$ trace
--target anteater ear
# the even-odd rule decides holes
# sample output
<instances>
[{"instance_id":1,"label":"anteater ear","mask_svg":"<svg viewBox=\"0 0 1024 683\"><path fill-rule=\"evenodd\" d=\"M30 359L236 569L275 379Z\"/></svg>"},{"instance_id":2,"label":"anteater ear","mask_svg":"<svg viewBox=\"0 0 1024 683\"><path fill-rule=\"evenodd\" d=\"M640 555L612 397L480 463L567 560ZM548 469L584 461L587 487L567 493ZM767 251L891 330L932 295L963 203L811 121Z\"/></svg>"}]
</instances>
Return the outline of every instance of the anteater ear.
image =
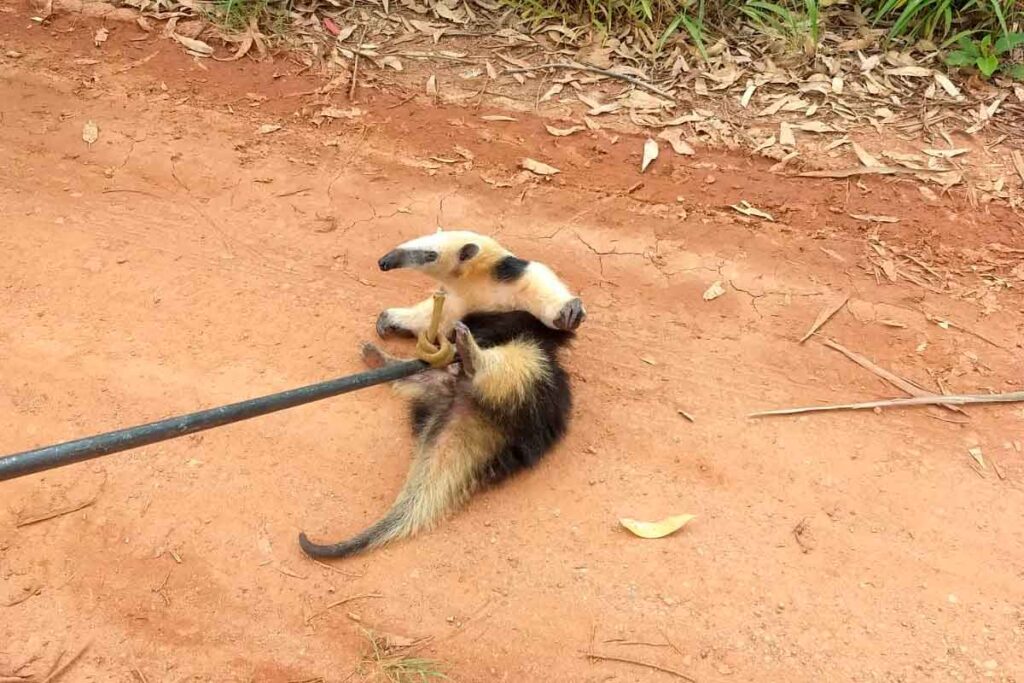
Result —
<instances>
[{"instance_id":1,"label":"anteater ear","mask_svg":"<svg viewBox=\"0 0 1024 683\"><path fill-rule=\"evenodd\" d=\"M467 243L459 250L459 262L465 262L472 258L480 252L480 248L477 244L471 243Z\"/></svg>"}]
</instances>

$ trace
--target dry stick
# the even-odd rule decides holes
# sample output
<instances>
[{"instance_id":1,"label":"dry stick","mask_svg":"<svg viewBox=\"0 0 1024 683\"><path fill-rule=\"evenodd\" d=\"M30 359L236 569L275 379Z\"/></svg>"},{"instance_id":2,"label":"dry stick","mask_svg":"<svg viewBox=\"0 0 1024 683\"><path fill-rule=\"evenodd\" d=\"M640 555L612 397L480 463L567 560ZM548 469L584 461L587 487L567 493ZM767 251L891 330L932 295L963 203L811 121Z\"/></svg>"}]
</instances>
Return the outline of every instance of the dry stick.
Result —
<instances>
[{"instance_id":1,"label":"dry stick","mask_svg":"<svg viewBox=\"0 0 1024 683\"><path fill-rule=\"evenodd\" d=\"M360 51L356 49L354 58L353 71L348 97L350 101L354 100L357 82L357 78L359 63ZM367 31L367 27L364 25L359 41L359 46L361 46Z\"/></svg>"},{"instance_id":2,"label":"dry stick","mask_svg":"<svg viewBox=\"0 0 1024 683\"><path fill-rule=\"evenodd\" d=\"M85 502L72 507L56 510L39 516L17 521L15 526L18 528L31 525L76 512L92 505L97 501L99 494L97 496Z\"/></svg>"},{"instance_id":3,"label":"dry stick","mask_svg":"<svg viewBox=\"0 0 1024 683\"><path fill-rule=\"evenodd\" d=\"M656 86L631 76L592 66L572 63L551 63L542 65L513 69L504 69L508 74L529 72L546 69L581 70L625 81L631 84L648 90L664 97L675 100L671 94Z\"/></svg>"},{"instance_id":4,"label":"dry stick","mask_svg":"<svg viewBox=\"0 0 1024 683\"><path fill-rule=\"evenodd\" d=\"M26 590L22 596L4 604L3 607L12 607L20 604L41 593L43 588L40 586L36 586Z\"/></svg>"},{"instance_id":5,"label":"dry stick","mask_svg":"<svg viewBox=\"0 0 1024 683\"><path fill-rule=\"evenodd\" d=\"M329 604L321 610L313 614L306 618L305 623L309 623L314 619L324 614L334 608L339 606L359 599L378 598L384 597L379 593L369 593L367 594L360 594L347 597L336 601Z\"/></svg>"},{"instance_id":6,"label":"dry stick","mask_svg":"<svg viewBox=\"0 0 1024 683\"><path fill-rule=\"evenodd\" d=\"M831 305L821 310L811 327L799 341L800 345L808 339L819 329L846 304L849 298L849 293L844 293Z\"/></svg>"},{"instance_id":7,"label":"dry stick","mask_svg":"<svg viewBox=\"0 0 1024 683\"><path fill-rule=\"evenodd\" d=\"M748 414L748 417L759 417L843 410L861 410L879 408L920 406L925 405L962 405L1007 403L1024 402L1024 391L995 394L936 395L897 399L893 399L856 403L802 407L763 411Z\"/></svg>"},{"instance_id":8,"label":"dry stick","mask_svg":"<svg viewBox=\"0 0 1024 683\"><path fill-rule=\"evenodd\" d=\"M984 336L979 333L946 319L940 318L926 314L926 319L941 326L943 324L972 336L974 336L997 348L1005 350L1006 347Z\"/></svg>"},{"instance_id":9,"label":"dry stick","mask_svg":"<svg viewBox=\"0 0 1024 683\"><path fill-rule=\"evenodd\" d=\"M926 397L937 396L937 394L924 390L908 381L878 366L863 356L846 348L831 339L821 342L826 346L841 353L849 359L914 397ZM951 411L963 413L965 412L957 406L941 404Z\"/></svg>"},{"instance_id":10,"label":"dry stick","mask_svg":"<svg viewBox=\"0 0 1024 683\"><path fill-rule=\"evenodd\" d=\"M89 647L91 643L87 642L82 648L65 663L54 670L41 682L44 683L50 683L58 678L70 668L84 653Z\"/></svg>"},{"instance_id":11,"label":"dry stick","mask_svg":"<svg viewBox=\"0 0 1024 683\"><path fill-rule=\"evenodd\" d=\"M608 655L603 655L592 652L582 652L580 654L589 659L616 662L630 664L647 668L672 675L690 683L696 683L696 679L676 670L661 666L656 664L628 658Z\"/></svg>"}]
</instances>

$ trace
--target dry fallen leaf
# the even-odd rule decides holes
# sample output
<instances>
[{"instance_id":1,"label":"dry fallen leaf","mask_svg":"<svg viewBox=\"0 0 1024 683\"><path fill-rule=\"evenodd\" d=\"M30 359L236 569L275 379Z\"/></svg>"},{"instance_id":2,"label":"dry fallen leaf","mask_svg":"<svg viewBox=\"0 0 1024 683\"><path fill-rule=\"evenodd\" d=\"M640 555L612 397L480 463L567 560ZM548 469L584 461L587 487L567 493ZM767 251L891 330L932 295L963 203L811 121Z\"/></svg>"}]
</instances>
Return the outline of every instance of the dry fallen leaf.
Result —
<instances>
[{"instance_id":1,"label":"dry fallen leaf","mask_svg":"<svg viewBox=\"0 0 1024 683\"><path fill-rule=\"evenodd\" d=\"M968 152L969 150L965 148L958 148L954 149L923 149L922 151L927 155L938 158L953 158L959 156Z\"/></svg>"},{"instance_id":2,"label":"dry fallen leaf","mask_svg":"<svg viewBox=\"0 0 1024 683\"><path fill-rule=\"evenodd\" d=\"M109 34L108 29L102 27L97 29L94 35L94 45L97 47L101 47L102 44L108 40Z\"/></svg>"},{"instance_id":3,"label":"dry fallen leaf","mask_svg":"<svg viewBox=\"0 0 1024 683\"><path fill-rule=\"evenodd\" d=\"M683 139L683 130L676 128L663 130L657 137L668 142L676 154L688 156L694 155L695 151L691 145Z\"/></svg>"},{"instance_id":4,"label":"dry fallen leaf","mask_svg":"<svg viewBox=\"0 0 1024 683\"><path fill-rule=\"evenodd\" d=\"M586 129L582 126L573 126L566 129L562 129L547 125L545 127L548 133L557 137L561 137L568 136Z\"/></svg>"},{"instance_id":5,"label":"dry fallen leaf","mask_svg":"<svg viewBox=\"0 0 1024 683\"><path fill-rule=\"evenodd\" d=\"M269 134L278 131L283 127L279 124L262 124L258 129L258 134L263 135Z\"/></svg>"},{"instance_id":6,"label":"dry fallen leaf","mask_svg":"<svg viewBox=\"0 0 1024 683\"><path fill-rule=\"evenodd\" d=\"M521 167L538 175L547 176L554 175L560 173L560 170L556 168L530 158L523 158L521 162Z\"/></svg>"},{"instance_id":7,"label":"dry fallen leaf","mask_svg":"<svg viewBox=\"0 0 1024 683\"><path fill-rule=\"evenodd\" d=\"M643 148L643 153L641 167L641 174L645 171L653 161L657 159L659 154L659 148L657 142L649 137L645 142Z\"/></svg>"},{"instance_id":8,"label":"dry fallen leaf","mask_svg":"<svg viewBox=\"0 0 1024 683\"><path fill-rule=\"evenodd\" d=\"M852 142L851 145L855 154L863 165L867 167L877 167L881 166L879 160L869 153L860 145L856 142Z\"/></svg>"},{"instance_id":9,"label":"dry fallen leaf","mask_svg":"<svg viewBox=\"0 0 1024 683\"><path fill-rule=\"evenodd\" d=\"M334 107L327 107L317 112L316 116L334 119L339 119L344 118L349 119L356 118L363 115L363 111L357 107L353 107L348 109L342 109Z\"/></svg>"},{"instance_id":10,"label":"dry fallen leaf","mask_svg":"<svg viewBox=\"0 0 1024 683\"><path fill-rule=\"evenodd\" d=\"M843 293L824 306L809 329L799 341L802 344L827 322L834 315L845 305L849 298L849 294Z\"/></svg>"},{"instance_id":11,"label":"dry fallen leaf","mask_svg":"<svg viewBox=\"0 0 1024 683\"><path fill-rule=\"evenodd\" d=\"M849 216L855 219L866 222L889 223L895 223L899 222L899 218L897 217L885 215L863 214L853 214L852 212Z\"/></svg>"},{"instance_id":12,"label":"dry fallen leaf","mask_svg":"<svg viewBox=\"0 0 1024 683\"><path fill-rule=\"evenodd\" d=\"M630 518L620 518L620 524L638 537L649 539L656 539L665 537L677 531L696 518L696 515L684 514L667 517L658 521L651 522L641 521Z\"/></svg>"},{"instance_id":13,"label":"dry fallen leaf","mask_svg":"<svg viewBox=\"0 0 1024 683\"><path fill-rule=\"evenodd\" d=\"M518 120L513 117L505 115L482 115L480 118L485 121L496 122L513 122Z\"/></svg>"},{"instance_id":14,"label":"dry fallen leaf","mask_svg":"<svg viewBox=\"0 0 1024 683\"><path fill-rule=\"evenodd\" d=\"M98 138L99 130L97 124L92 121L88 121L83 125L82 138L86 143L90 145L96 142Z\"/></svg>"},{"instance_id":15,"label":"dry fallen leaf","mask_svg":"<svg viewBox=\"0 0 1024 683\"><path fill-rule=\"evenodd\" d=\"M549 88L539 99L540 102L545 102L549 100L556 95L562 92L564 86L560 83L556 83Z\"/></svg>"},{"instance_id":16,"label":"dry fallen leaf","mask_svg":"<svg viewBox=\"0 0 1024 683\"><path fill-rule=\"evenodd\" d=\"M778 140L779 144L785 146L796 147L796 140L791 125L786 122L780 122L780 130Z\"/></svg>"},{"instance_id":17,"label":"dry fallen leaf","mask_svg":"<svg viewBox=\"0 0 1024 683\"><path fill-rule=\"evenodd\" d=\"M432 74L428 78L426 84L426 94L431 97L436 99L438 95L438 89L436 76Z\"/></svg>"},{"instance_id":18,"label":"dry fallen leaf","mask_svg":"<svg viewBox=\"0 0 1024 683\"><path fill-rule=\"evenodd\" d=\"M754 207L744 200L738 204L729 206L738 212L748 216L759 217L770 221L774 221L774 217L770 214Z\"/></svg>"},{"instance_id":19,"label":"dry fallen leaf","mask_svg":"<svg viewBox=\"0 0 1024 683\"><path fill-rule=\"evenodd\" d=\"M705 301L711 301L725 294L726 291L722 282L720 281L714 281L702 295Z\"/></svg>"},{"instance_id":20,"label":"dry fallen leaf","mask_svg":"<svg viewBox=\"0 0 1024 683\"><path fill-rule=\"evenodd\" d=\"M980 447L972 447L967 450L971 456L983 470L986 466L982 450Z\"/></svg>"},{"instance_id":21,"label":"dry fallen leaf","mask_svg":"<svg viewBox=\"0 0 1024 683\"><path fill-rule=\"evenodd\" d=\"M175 33L171 33L171 37L185 47L187 51L197 56L209 56L214 53L214 49L205 42Z\"/></svg>"}]
</instances>

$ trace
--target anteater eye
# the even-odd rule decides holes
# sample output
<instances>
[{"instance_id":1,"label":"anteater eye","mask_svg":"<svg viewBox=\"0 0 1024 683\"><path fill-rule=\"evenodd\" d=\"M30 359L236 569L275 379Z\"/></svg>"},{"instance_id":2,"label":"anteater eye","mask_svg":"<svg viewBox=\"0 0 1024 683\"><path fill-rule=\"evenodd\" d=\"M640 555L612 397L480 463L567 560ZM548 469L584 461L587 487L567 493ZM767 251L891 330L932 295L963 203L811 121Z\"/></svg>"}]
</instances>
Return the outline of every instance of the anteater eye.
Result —
<instances>
[{"instance_id":1,"label":"anteater eye","mask_svg":"<svg viewBox=\"0 0 1024 683\"><path fill-rule=\"evenodd\" d=\"M473 243L467 243L459 250L459 259L461 263L474 257L478 253L480 249L478 245Z\"/></svg>"}]
</instances>

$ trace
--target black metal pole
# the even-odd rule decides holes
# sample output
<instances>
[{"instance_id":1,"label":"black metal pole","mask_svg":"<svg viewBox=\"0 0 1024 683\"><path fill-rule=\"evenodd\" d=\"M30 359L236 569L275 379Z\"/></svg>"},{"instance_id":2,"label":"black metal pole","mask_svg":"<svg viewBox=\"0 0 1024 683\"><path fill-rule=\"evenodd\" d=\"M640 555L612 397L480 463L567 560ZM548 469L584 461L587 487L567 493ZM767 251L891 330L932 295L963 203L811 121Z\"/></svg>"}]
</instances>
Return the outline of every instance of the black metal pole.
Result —
<instances>
[{"instance_id":1,"label":"black metal pole","mask_svg":"<svg viewBox=\"0 0 1024 683\"><path fill-rule=\"evenodd\" d=\"M413 375L431 368L428 364L419 360L410 360L372 370L274 394L107 433L23 452L0 458L0 482L6 480L178 437L282 410Z\"/></svg>"}]
</instances>

